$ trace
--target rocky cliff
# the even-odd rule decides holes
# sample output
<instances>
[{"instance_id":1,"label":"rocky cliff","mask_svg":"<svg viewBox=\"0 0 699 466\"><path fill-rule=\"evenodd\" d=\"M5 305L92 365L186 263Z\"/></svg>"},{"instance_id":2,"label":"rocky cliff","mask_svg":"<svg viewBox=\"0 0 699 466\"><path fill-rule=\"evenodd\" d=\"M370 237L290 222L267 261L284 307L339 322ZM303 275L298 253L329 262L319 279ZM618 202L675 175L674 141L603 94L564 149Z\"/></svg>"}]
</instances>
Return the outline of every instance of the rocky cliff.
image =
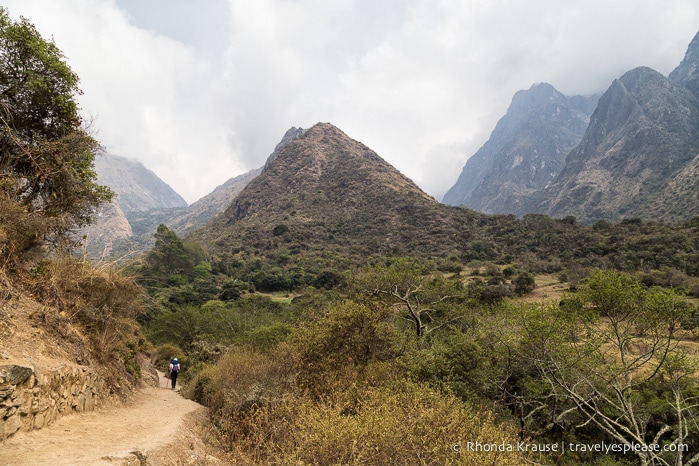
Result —
<instances>
[{"instance_id":1,"label":"rocky cliff","mask_svg":"<svg viewBox=\"0 0 699 466\"><path fill-rule=\"evenodd\" d=\"M467 161L457 182L444 196L443 202L452 205L459 205L488 213L513 213L519 215L537 211L539 197L545 188L553 182L564 166L567 154L579 143L586 129L590 115L599 96L581 97L566 97L549 84L542 83L516 93L506 114L500 120L491 134L489 140Z\"/></svg>"},{"instance_id":2,"label":"rocky cliff","mask_svg":"<svg viewBox=\"0 0 699 466\"><path fill-rule=\"evenodd\" d=\"M137 161L104 153L95 158L95 169L98 175L98 183L110 187L116 195L112 203L103 207L97 214L94 224L82 230L78 235L85 237L85 249L88 256L94 259L104 259L126 255L138 249L138 242L135 238L143 234L138 229L143 227L139 222L146 212L176 211L187 206L186 201L154 173Z\"/></svg>"},{"instance_id":3,"label":"rocky cliff","mask_svg":"<svg viewBox=\"0 0 699 466\"><path fill-rule=\"evenodd\" d=\"M628 72L614 82L601 98L581 143L569 155L564 169L554 184L547 189L540 204L542 212L557 217L572 215L589 222L600 219L615 220L632 217L670 221L685 219L699 214L699 204L689 205L684 187L696 186L694 158L699 154L699 102L690 89L672 81L650 68L642 67Z\"/></svg>"}]
</instances>

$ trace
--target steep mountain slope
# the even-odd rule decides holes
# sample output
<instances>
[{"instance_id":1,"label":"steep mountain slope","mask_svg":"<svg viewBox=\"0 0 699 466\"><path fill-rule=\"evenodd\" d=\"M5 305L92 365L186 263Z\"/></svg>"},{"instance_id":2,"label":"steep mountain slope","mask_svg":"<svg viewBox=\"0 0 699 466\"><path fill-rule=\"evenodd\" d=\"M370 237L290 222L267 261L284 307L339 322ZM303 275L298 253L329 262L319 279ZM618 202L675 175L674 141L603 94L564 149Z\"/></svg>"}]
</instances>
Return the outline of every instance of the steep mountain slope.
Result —
<instances>
[{"instance_id":1,"label":"steep mountain slope","mask_svg":"<svg viewBox=\"0 0 699 466\"><path fill-rule=\"evenodd\" d=\"M140 235L138 220L145 212L176 209L187 207L186 201L154 173L137 161L108 154L95 157L95 166L99 183L110 187L115 192L116 197L111 204L103 207L98 213L95 224L82 230L78 235L86 237L85 245L88 256L95 259L103 259L118 255L122 255L132 250L133 237Z\"/></svg>"},{"instance_id":2,"label":"steep mountain slope","mask_svg":"<svg viewBox=\"0 0 699 466\"><path fill-rule=\"evenodd\" d=\"M376 254L410 254L419 256L438 255L454 251L458 229L456 212L461 210L442 205L419 189L416 185L364 145L352 139L331 124L317 124L278 151L276 157L270 160L261 174L246 186L227 210L206 227L193 233L192 237L208 245L211 250L224 257L238 254L267 255L277 253L303 256L307 253L323 256L330 262L342 261L350 250L355 258Z\"/></svg>"},{"instance_id":3,"label":"steep mountain slope","mask_svg":"<svg viewBox=\"0 0 699 466\"><path fill-rule=\"evenodd\" d=\"M258 168L228 180L224 183L216 188L209 194L203 197L186 208L170 212L166 218L159 219L158 224L152 223L150 230L155 231L159 223L164 223L179 235L183 235L194 229L202 227L207 223L216 215L224 211L247 184L260 174L262 169Z\"/></svg>"},{"instance_id":4,"label":"steep mountain slope","mask_svg":"<svg viewBox=\"0 0 699 466\"><path fill-rule=\"evenodd\" d=\"M699 32L689 44L687 51L683 60L677 68L671 72L668 77L670 81L677 85L681 86L688 89L699 99Z\"/></svg>"},{"instance_id":5,"label":"steep mountain slope","mask_svg":"<svg viewBox=\"0 0 699 466\"><path fill-rule=\"evenodd\" d=\"M699 204L684 210L675 210L683 202L678 196L680 192L669 187L675 177L679 176L699 151L699 102L688 89L674 84L667 78L649 68L641 67L628 72L614 82L600 100L589 127L580 145L569 155L566 166L555 183L547 189L541 203L542 212L556 217L573 215L584 221L603 219L617 220L628 217L638 217L650 219L677 220L699 214Z\"/></svg>"},{"instance_id":6,"label":"steep mountain slope","mask_svg":"<svg viewBox=\"0 0 699 466\"><path fill-rule=\"evenodd\" d=\"M184 209L173 212L159 223L164 223L179 235L184 235L193 230L202 227L218 214L224 212L243 189L262 172L263 168L257 168L236 177L230 179L210 193ZM305 129L292 127L284 135L268 158L266 164L275 159L282 148L304 133ZM154 223L149 230L154 231L158 225Z\"/></svg>"},{"instance_id":7,"label":"steep mountain slope","mask_svg":"<svg viewBox=\"0 0 699 466\"><path fill-rule=\"evenodd\" d=\"M540 211L556 217L573 215L586 222L601 219L616 220L633 217L674 222L699 215L699 205L696 192L699 145L699 33L690 43L683 62L666 78L650 68L642 67L630 71L614 82L600 100L586 133L579 146L569 155L566 166L555 183L546 190L540 205Z\"/></svg>"},{"instance_id":8,"label":"steep mountain slope","mask_svg":"<svg viewBox=\"0 0 699 466\"><path fill-rule=\"evenodd\" d=\"M85 244L89 257L93 259L105 259L111 257L114 250L114 246L115 242L124 241L128 241L134 234L130 224L124 213L117 202L115 201L100 209L93 224L81 232L85 238Z\"/></svg>"},{"instance_id":9,"label":"steep mountain slope","mask_svg":"<svg viewBox=\"0 0 699 466\"><path fill-rule=\"evenodd\" d=\"M144 211L154 209L186 207L188 203L168 185L150 170L143 166L140 162L122 157L107 154L103 156L96 157L95 168L98 174L98 183L109 186L117 195L117 202L127 217L133 212Z\"/></svg>"},{"instance_id":10,"label":"steep mountain slope","mask_svg":"<svg viewBox=\"0 0 699 466\"><path fill-rule=\"evenodd\" d=\"M452 205L460 205L488 213L511 213L522 215L536 210L539 194L554 180L565 164L565 157L581 141L598 96L582 97L566 97L549 84L544 83L516 93L506 114L498 123L487 142L467 162L457 182L444 196L443 202Z\"/></svg>"}]
</instances>

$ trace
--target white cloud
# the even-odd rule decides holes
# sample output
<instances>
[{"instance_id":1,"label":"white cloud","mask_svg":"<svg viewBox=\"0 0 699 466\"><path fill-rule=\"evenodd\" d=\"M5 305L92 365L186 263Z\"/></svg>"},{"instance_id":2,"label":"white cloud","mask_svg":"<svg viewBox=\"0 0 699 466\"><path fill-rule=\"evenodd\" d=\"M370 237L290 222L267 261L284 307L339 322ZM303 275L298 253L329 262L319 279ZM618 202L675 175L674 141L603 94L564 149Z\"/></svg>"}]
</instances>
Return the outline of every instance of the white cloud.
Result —
<instances>
[{"instance_id":1,"label":"white cloud","mask_svg":"<svg viewBox=\"0 0 699 466\"><path fill-rule=\"evenodd\" d=\"M115 153L137 157L191 202L230 177L261 165L289 126L309 126L319 121L331 122L378 153L438 199L456 179L464 161L484 143L516 91L547 81L566 94L601 92L618 76L637 66L649 66L665 74L678 65L699 24L699 4L689 0L592 0L585 2L550 0L488 0L389 0L378 2L367 0L219 0L195 7L184 0L61 0L5 0L11 15L26 15L46 37L52 35L83 83L82 109L97 116L98 137Z\"/></svg>"},{"instance_id":2,"label":"white cloud","mask_svg":"<svg viewBox=\"0 0 699 466\"><path fill-rule=\"evenodd\" d=\"M126 15L114 2L97 0L66 0L59 3L49 0L5 2L12 16L22 14L32 21L45 37L53 37L59 48L65 53L69 65L80 76L83 95L79 98L83 113L93 116L98 138L109 152L139 159L191 202L229 178L228 173L240 172L243 168L234 158L234 154L228 144L229 129L213 123L222 116L211 113L211 108L216 108L218 89L221 83L214 71L214 65L198 56L193 47L156 33L133 26Z\"/></svg>"}]
</instances>

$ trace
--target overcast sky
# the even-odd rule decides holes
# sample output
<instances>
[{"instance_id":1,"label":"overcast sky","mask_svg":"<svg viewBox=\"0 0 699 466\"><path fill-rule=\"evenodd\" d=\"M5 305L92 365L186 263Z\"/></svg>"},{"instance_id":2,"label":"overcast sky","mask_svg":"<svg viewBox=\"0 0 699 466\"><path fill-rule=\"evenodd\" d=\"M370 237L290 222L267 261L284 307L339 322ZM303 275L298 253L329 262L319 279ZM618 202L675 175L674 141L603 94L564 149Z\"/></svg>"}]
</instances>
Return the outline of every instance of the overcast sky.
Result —
<instances>
[{"instance_id":1,"label":"overcast sky","mask_svg":"<svg viewBox=\"0 0 699 466\"><path fill-rule=\"evenodd\" d=\"M666 75L680 63L689 43L699 29L699 2L693 0L111 0L2 0L12 17L26 16L47 39L52 37L81 81L80 105L84 114L92 119L96 135L110 153L138 159L162 178L191 203L231 177L261 166L289 127L308 127L318 122L331 122L351 137L367 145L439 200L456 180L465 162L487 139L499 118L503 116L515 91L546 81L567 95L602 92L623 73L638 66L648 66Z\"/></svg>"}]
</instances>

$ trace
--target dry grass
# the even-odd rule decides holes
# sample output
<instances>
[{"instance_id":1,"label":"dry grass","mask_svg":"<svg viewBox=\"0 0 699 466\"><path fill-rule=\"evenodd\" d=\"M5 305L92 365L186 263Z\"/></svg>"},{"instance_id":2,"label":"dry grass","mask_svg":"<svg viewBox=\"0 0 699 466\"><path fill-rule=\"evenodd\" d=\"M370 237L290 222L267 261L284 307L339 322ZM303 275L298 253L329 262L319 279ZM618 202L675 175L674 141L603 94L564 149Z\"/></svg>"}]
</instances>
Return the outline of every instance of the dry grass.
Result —
<instances>
[{"instance_id":1,"label":"dry grass","mask_svg":"<svg viewBox=\"0 0 699 466\"><path fill-rule=\"evenodd\" d=\"M134 282L106 264L95 267L92 263L70 256L61 256L39 263L23 281L23 285L43 306L42 315L38 316L46 330L61 336L71 335L71 339L81 339L88 350L90 357L101 363L121 363L128 372L135 376L139 376L139 367L135 360L137 352L144 347L145 341L135 320L143 310L141 300L143 290Z\"/></svg>"},{"instance_id":2,"label":"dry grass","mask_svg":"<svg viewBox=\"0 0 699 466\"><path fill-rule=\"evenodd\" d=\"M531 292L521 297L515 299L530 303L539 303L560 302L568 288L567 283L562 283L558 277L553 275L537 275L535 278L536 288Z\"/></svg>"}]
</instances>

